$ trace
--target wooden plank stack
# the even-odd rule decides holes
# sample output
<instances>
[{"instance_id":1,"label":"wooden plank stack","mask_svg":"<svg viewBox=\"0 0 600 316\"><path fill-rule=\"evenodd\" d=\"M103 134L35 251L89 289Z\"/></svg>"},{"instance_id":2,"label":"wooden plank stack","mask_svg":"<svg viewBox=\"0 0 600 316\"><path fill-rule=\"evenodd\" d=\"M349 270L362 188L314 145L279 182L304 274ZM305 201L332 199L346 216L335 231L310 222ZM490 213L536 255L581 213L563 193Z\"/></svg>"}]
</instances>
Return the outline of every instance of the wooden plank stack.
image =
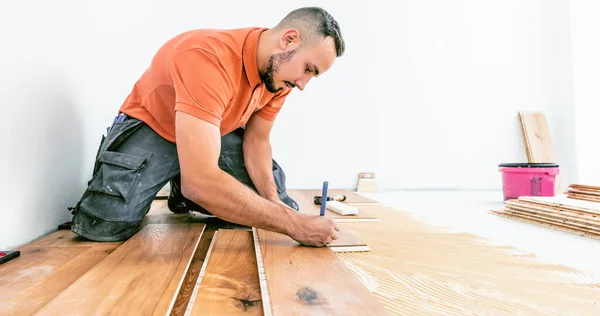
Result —
<instances>
[{"instance_id":1,"label":"wooden plank stack","mask_svg":"<svg viewBox=\"0 0 600 316\"><path fill-rule=\"evenodd\" d=\"M570 184L567 190L567 195L569 198L593 202L600 202L600 186L596 186L580 184Z\"/></svg>"},{"instance_id":2,"label":"wooden plank stack","mask_svg":"<svg viewBox=\"0 0 600 316\"><path fill-rule=\"evenodd\" d=\"M548 227L592 238L600 239L600 203L568 199L560 196L558 197L520 197L517 199L506 201L504 210L493 210L490 212L501 216Z\"/></svg>"}]
</instances>

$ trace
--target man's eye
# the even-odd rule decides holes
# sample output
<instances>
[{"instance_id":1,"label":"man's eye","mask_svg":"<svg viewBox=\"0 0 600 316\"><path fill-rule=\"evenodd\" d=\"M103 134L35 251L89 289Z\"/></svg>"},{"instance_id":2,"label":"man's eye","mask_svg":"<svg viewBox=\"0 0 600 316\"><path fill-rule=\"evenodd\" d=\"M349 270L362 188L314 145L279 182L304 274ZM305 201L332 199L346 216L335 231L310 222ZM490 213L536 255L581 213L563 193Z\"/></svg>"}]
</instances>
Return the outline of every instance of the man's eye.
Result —
<instances>
[{"instance_id":1,"label":"man's eye","mask_svg":"<svg viewBox=\"0 0 600 316\"><path fill-rule=\"evenodd\" d=\"M307 67L305 70L306 73L310 73L311 72L310 68Z\"/></svg>"}]
</instances>

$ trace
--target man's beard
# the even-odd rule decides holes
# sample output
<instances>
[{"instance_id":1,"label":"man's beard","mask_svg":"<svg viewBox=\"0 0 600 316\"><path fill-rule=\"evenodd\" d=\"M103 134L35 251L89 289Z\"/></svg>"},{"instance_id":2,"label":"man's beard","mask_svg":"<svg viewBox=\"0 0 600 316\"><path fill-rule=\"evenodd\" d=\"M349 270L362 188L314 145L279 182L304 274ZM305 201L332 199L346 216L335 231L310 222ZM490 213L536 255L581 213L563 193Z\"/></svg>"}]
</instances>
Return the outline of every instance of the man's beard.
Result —
<instances>
[{"instance_id":1,"label":"man's beard","mask_svg":"<svg viewBox=\"0 0 600 316\"><path fill-rule=\"evenodd\" d=\"M281 64L286 62L290 60L297 51L297 48L291 51L275 54L270 56L266 70L262 73L260 73L260 79L264 82L266 87L269 92L274 93L284 88L283 87L277 88L274 81L274 76L278 71Z\"/></svg>"}]
</instances>

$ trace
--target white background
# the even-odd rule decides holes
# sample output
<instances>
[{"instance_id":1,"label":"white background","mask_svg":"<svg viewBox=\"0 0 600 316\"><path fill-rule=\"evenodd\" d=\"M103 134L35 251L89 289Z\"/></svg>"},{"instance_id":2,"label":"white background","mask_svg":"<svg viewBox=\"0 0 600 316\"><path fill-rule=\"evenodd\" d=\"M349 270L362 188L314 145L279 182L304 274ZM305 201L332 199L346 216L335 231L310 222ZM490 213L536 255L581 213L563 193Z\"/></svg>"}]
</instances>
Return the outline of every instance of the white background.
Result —
<instances>
[{"instance_id":1,"label":"white background","mask_svg":"<svg viewBox=\"0 0 600 316\"><path fill-rule=\"evenodd\" d=\"M564 181L570 183L582 178L589 182L598 178L596 147L599 75L600 1L586 0L461 0L420 0L355 2L345 1L223 1L213 2L174 0L86 1L82 0L30 1L6 1L0 11L0 94L2 135L0 163L4 201L0 215L0 248L11 248L38 237L71 219L67 207L76 203L89 179L100 137L159 46L175 34L198 27L225 28L274 25L290 10L311 4L325 7L340 23L348 50L325 75L312 81L304 92L293 92L274 128L273 143L275 158L287 172L289 188L315 188L328 179L331 187L354 189L358 171L376 171L380 187L385 190L417 189L498 190L501 185L498 163L526 161L516 112L524 110L542 110L548 118Z\"/></svg>"}]
</instances>

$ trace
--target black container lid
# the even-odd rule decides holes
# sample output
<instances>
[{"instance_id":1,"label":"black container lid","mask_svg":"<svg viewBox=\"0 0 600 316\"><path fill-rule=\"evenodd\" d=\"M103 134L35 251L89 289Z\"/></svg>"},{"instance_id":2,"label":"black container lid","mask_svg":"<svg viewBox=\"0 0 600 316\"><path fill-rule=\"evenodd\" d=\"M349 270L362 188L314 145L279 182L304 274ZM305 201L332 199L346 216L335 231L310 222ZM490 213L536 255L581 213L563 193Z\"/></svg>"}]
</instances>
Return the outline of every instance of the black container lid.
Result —
<instances>
[{"instance_id":1,"label":"black container lid","mask_svg":"<svg viewBox=\"0 0 600 316\"><path fill-rule=\"evenodd\" d=\"M554 163L502 163L504 164L499 164L499 167L518 168L554 168L559 167L559 165Z\"/></svg>"}]
</instances>

